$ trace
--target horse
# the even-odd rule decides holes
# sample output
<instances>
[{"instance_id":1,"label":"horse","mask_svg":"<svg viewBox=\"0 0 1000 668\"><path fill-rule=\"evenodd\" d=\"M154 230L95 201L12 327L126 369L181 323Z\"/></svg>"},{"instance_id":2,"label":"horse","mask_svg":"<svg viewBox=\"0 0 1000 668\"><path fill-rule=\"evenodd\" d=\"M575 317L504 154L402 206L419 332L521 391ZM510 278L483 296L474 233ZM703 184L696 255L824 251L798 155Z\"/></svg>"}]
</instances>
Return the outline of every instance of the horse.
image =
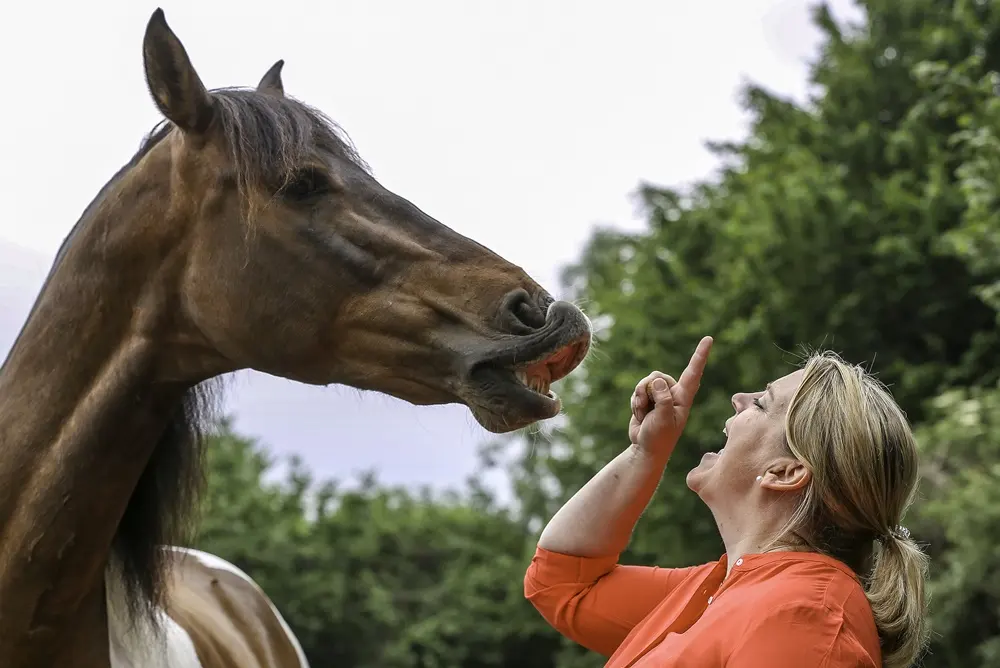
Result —
<instances>
[{"instance_id":1,"label":"horse","mask_svg":"<svg viewBox=\"0 0 1000 668\"><path fill-rule=\"evenodd\" d=\"M438 221L379 183L340 129L321 112L285 94L279 60L254 87L207 89L159 8L146 24L142 58L149 93L164 118L85 209L60 248L24 326L0 371L0 654L4 668L305 668L307 660L280 613L248 575L215 555L167 546L184 543L200 485L202 444L222 376L247 368L313 385L335 384L385 393L416 405L463 404L486 430L502 434L556 416L561 404L549 386L578 367L588 352L593 327L575 305L555 299L519 267Z\"/></svg>"}]
</instances>

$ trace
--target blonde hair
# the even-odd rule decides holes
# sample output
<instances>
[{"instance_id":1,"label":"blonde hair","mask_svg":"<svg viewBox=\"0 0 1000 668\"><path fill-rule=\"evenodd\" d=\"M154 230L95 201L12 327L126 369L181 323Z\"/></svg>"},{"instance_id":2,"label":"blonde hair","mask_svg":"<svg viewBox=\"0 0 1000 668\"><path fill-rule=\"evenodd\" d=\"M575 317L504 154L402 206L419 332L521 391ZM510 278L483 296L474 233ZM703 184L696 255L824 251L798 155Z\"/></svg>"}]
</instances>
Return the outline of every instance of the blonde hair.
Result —
<instances>
[{"instance_id":1,"label":"blonde hair","mask_svg":"<svg viewBox=\"0 0 1000 668\"><path fill-rule=\"evenodd\" d=\"M781 535L846 562L862 577L881 641L884 667L907 668L919 659L930 633L926 618L925 583L929 558L899 525L914 496L918 475L917 448L909 423L886 387L860 367L846 363L833 353L813 354L805 364L803 378L788 407L785 424L787 445L792 454L807 466L812 476L801 501Z\"/></svg>"}]
</instances>

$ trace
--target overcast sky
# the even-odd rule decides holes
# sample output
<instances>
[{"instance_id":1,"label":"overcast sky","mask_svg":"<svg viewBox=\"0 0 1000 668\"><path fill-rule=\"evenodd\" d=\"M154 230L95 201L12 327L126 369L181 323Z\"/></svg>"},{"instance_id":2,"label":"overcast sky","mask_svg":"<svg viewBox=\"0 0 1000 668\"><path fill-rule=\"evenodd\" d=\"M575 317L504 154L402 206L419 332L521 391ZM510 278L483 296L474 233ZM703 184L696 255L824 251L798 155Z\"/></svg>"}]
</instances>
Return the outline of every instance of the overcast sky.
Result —
<instances>
[{"instance_id":1,"label":"overcast sky","mask_svg":"<svg viewBox=\"0 0 1000 668\"><path fill-rule=\"evenodd\" d=\"M677 186L702 178L715 167L703 141L741 137L745 125L736 94L746 78L801 100L807 89L807 62L814 56L819 34L808 22L808 2L788 0L728 0L700 3L669 0L599 2L539 0L345 0L301 1L163 0L161 5L207 87L254 85L274 60L285 59L285 91L323 110L344 128L381 182L441 221L503 254L557 294L559 269L576 258L595 223L637 228L630 194L641 181ZM5 206L0 225L0 356L5 354L20 327L61 240L102 185L134 152L143 136L159 119L143 80L140 40L155 4L131 0L10 4L0 25L0 61L4 62L4 104L0 112L0 196ZM238 374L226 403L240 430L266 441L279 456L297 452L318 475L344 477L374 467L385 482L460 485L475 463L475 447L488 437L461 407L416 408L382 396L339 388L307 387L253 373ZM836 16L856 16L852 2L833 1Z\"/></svg>"}]
</instances>

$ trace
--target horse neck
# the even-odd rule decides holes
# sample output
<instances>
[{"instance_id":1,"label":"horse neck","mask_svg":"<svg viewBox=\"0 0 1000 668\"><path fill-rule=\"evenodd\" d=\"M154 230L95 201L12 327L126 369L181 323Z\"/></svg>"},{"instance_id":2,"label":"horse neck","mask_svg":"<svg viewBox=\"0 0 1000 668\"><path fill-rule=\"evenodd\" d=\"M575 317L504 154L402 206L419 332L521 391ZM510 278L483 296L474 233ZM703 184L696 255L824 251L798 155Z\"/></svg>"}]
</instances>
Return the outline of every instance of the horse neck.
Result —
<instances>
[{"instance_id":1,"label":"horse neck","mask_svg":"<svg viewBox=\"0 0 1000 668\"><path fill-rule=\"evenodd\" d=\"M167 419L190 384L158 382L157 364L163 353L151 319L163 314L155 295L162 293L146 277L164 275L162 262L137 250L108 229L122 229L136 213L116 207L81 221L73 239L59 258L0 374L0 656L17 657L11 665L45 665L76 628L103 616L103 574L118 525Z\"/></svg>"}]
</instances>

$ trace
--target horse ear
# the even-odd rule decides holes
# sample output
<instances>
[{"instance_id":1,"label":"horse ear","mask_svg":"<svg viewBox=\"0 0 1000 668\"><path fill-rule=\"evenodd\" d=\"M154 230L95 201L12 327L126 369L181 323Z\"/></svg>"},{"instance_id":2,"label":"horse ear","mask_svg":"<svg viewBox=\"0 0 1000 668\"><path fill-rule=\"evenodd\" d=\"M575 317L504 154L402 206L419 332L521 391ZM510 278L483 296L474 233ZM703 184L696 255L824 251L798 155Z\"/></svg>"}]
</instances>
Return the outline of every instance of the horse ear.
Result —
<instances>
[{"instance_id":1,"label":"horse ear","mask_svg":"<svg viewBox=\"0 0 1000 668\"><path fill-rule=\"evenodd\" d=\"M154 11L146 27L143 44L144 65L148 88L157 106L164 116L183 131L193 133L201 133L207 131L213 116L213 101L194 68L183 46L166 22L163 10L158 8Z\"/></svg>"},{"instance_id":2,"label":"horse ear","mask_svg":"<svg viewBox=\"0 0 1000 668\"><path fill-rule=\"evenodd\" d=\"M284 64L284 60L278 60L263 76L257 86L257 91L274 95L280 97L284 97L284 92L283 83L281 77L281 72Z\"/></svg>"}]
</instances>

